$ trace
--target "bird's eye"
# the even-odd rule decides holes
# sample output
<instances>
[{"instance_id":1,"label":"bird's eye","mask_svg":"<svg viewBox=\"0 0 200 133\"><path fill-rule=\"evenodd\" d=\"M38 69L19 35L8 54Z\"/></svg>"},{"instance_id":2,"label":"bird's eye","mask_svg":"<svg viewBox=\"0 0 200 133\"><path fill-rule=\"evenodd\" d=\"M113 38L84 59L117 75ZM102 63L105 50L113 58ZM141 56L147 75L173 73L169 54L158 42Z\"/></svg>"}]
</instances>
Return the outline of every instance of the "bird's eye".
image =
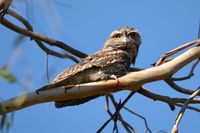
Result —
<instances>
[{"instance_id":1,"label":"bird's eye","mask_svg":"<svg viewBox=\"0 0 200 133\"><path fill-rule=\"evenodd\" d=\"M132 32L128 34L131 38L135 38L137 35L137 33L136 32Z\"/></svg>"},{"instance_id":2,"label":"bird's eye","mask_svg":"<svg viewBox=\"0 0 200 133\"><path fill-rule=\"evenodd\" d=\"M115 34L115 36L114 34L112 38L119 38L123 35L119 34Z\"/></svg>"}]
</instances>

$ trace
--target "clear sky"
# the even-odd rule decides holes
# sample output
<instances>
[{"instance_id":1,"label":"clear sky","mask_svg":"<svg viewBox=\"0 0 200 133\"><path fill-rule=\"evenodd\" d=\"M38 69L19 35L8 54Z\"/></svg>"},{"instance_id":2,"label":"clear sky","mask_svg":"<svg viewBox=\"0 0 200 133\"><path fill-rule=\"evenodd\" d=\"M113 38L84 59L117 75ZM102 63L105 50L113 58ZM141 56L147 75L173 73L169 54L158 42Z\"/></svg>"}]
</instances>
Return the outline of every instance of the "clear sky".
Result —
<instances>
[{"instance_id":1,"label":"clear sky","mask_svg":"<svg viewBox=\"0 0 200 133\"><path fill-rule=\"evenodd\" d=\"M197 35L200 16L200 0L150 0L108 0L81 0L73 1L75 0L62 1L56 0L49 2L42 0L28 1L28 8L26 9L24 1L15 1L12 8L30 21L35 31L44 35L64 42L88 54L91 54L100 49L110 32L119 27L126 25L132 26L140 31L142 38L142 43L136 64L137 67L146 68L151 67L150 65L158 60L161 55L170 50L184 43L197 39ZM53 103L47 103L33 106L16 112L14 124L13 128L11 128L10 133L39 133L43 132L54 133L66 133L70 132L77 133L83 132L92 133L97 131L100 127L109 117L105 110L105 97L100 98L79 106L56 109ZM0 25L0 34L1 42L0 49L0 67L9 62L9 70L16 76L20 83L11 85L4 82L0 83L0 95L1 99L7 99L19 95L24 92L32 91L48 83L45 77L45 53L33 42L28 38L25 39L16 47L15 39L19 35L11 31ZM146 118L152 131L162 130L170 132L177 113L181 109L177 107L175 111L171 111L167 104L156 101L155 102L137 94L128 102L127 107L140 114ZM180 132L183 133L199 131L200 114L193 111L187 110L180 124ZM49 65L51 80L60 72L75 63L67 59L61 59L50 56L49 61ZM145 85L149 90L159 94L166 95L173 97L189 97L180 94L174 91L163 82L159 81ZM145 131L143 121L135 116L123 110L122 112L125 119L140 133ZM194 72L197 73L193 78L185 83L181 82L181 85L195 89L199 86L199 69ZM117 100L125 98L129 93L128 91L120 92L114 94ZM113 123L112 122L102 132L112 132ZM187 74L186 69L178 73L179 77ZM125 130L120 127L120 133Z\"/></svg>"}]
</instances>

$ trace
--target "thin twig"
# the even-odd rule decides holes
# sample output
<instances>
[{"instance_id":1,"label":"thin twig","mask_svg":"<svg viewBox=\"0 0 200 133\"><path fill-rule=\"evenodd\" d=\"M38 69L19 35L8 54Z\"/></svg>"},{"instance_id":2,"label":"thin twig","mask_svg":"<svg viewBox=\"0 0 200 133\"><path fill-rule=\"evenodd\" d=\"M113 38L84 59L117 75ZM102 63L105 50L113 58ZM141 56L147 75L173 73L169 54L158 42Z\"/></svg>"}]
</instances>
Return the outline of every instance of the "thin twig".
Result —
<instances>
[{"instance_id":1,"label":"thin twig","mask_svg":"<svg viewBox=\"0 0 200 133\"><path fill-rule=\"evenodd\" d=\"M109 107L109 96L107 95L105 96L106 100L106 111L111 117L113 115L110 110ZM116 130L116 132L118 132L117 121L117 117L114 119L113 120L114 123L113 132Z\"/></svg>"},{"instance_id":2,"label":"thin twig","mask_svg":"<svg viewBox=\"0 0 200 133\"><path fill-rule=\"evenodd\" d=\"M119 120L123 126L126 130L128 132L132 132L130 131L134 132L134 128L129 124L125 121L120 113L120 111L117 118L116 116L117 120ZM115 108L116 110L117 108L120 104L118 104L115 100L114 96L111 94L112 95L107 95L110 97L111 101L113 104ZM112 112L111 115L109 116L112 116Z\"/></svg>"},{"instance_id":3,"label":"thin twig","mask_svg":"<svg viewBox=\"0 0 200 133\"><path fill-rule=\"evenodd\" d=\"M175 103L170 97L166 96L164 96L153 93L149 91L143 87L142 86L140 90L138 90L138 93L142 94L144 96L154 100L154 101L157 100L167 103L172 111L175 110Z\"/></svg>"},{"instance_id":4,"label":"thin twig","mask_svg":"<svg viewBox=\"0 0 200 133\"><path fill-rule=\"evenodd\" d=\"M200 109L196 107L191 106L187 106L187 109L194 110L192 111L200 112ZM179 107L183 107L183 104L178 103L174 104Z\"/></svg>"},{"instance_id":5,"label":"thin twig","mask_svg":"<svg viewBox=\"0 0 200 133\"><path fill-rule=\"evenodd\" d=\"M55 51L51 50L44 45L40 40L36 39L34 39L34 40L42 50L43 50L48 54L61 58L68 58L72 60L77 63L79 62L79 60L72 56L66 53L67 54L61 54ZM24 19L24 18L13 11L12 10L8 10L7 14L11 15L12 16L24 24L24 25L29 31L33 31L33 29L29 22ZM17 26L13 24L10 22L9 22L11 25L11 27L13 27L17 28ZM8 19L7 22L8 23ZM5 18L4 19L5 21Z\"/></svg>"},{"instance_id":6,"label":"thin twig","mask_svg":"<svg viewBox=\"0 0 200 133\"><path fill-rule=\"evenodd\" d=\"M193 76L194 71L196 67L200 60L200 59L197 59L192 66L192 67L188 75L184 77L178 78L173 78L165 79L164 81L173 89L179 92L186 94L190 94L190 96L193 92L194 94L194 91L184 88L176 84L174 81L186 80L187 79L192 77L190 76Z\"/></svg>"},{"instance_id":7,"label":"thin twig","mask_svg":"<svg viewBox=\"0 0 200 133\"><path fill-rule=\"evenodd\" d=\"M48 54L46 54L46 62L45 60L46 68L46 77L49 85L49 80L50 82L49 77L48 62L48 57L49 59Z\"/></svg>"},{"instance_id":8,"label":"thin twig","mask_svg":"<svg viewBox=\"0 0 200 133\"><path fill-rule=\"evenodd\" d=\"M189 74L183 77L177 78L172 77L171 79L174 81L180 81L184 80L189 79L194 75L194 71L196 67L200 60L200 59L197 59L192 66L191 70L190 70Z\"/></svg>"},{"instance_id":9,"label":"thin twig","mask_svg":"<svg viewBox=\"0 0 200 133\"><path fill-rule=\"evenodd\" d=\"M184 88L176 84L173 80L169 78L170 79L165 79L164 81L173 89L181 93L188 94L190 95L194 93L195 91Z\"/></svg>"},{"instance_id":10,"label":"thin twig","mask_svg":"<svg viewBox=\"0 0 200 133\"><path fill-rule=\"evenodd\" d=\"M188 99L184 104L180 111L179 112L176 118L175 123L172 129L171 133L178 133L178 127L181 120L184 114L185 110L186 110L188 105L193 98L197 96L200 92L200 86Z\"/></svg>"},{"instance_id":11,"label":"thin twig","mask_svg":"<svg viewBox=\"0 0 200 133\"><path fill-rule=\"evenodd\" d=\"M40 41L36 39L34 39L34 40L42 50L46 52L46 54L52 55L60 58L68 58L77 63L80 61L73 56L69 54L65 53L66 54L61 54L48 48Z\"/></svg>"},{"instance_id":12,"label":"thin twig","mask_svg":"<svg viewBox=\"0 0 200 133\"><path fill-rule=\"evenodd\" d=\"M12 10L11 9L7 9L9 10L5 13L8 14L13 17L19 21L24 24L24 25L29 31L33 31L33 28L29 22L24 18L23 17Z\"/></svg>"},{"instance_id":13,"label":"thin twig","mask_svg":"<svg viewBox=\"0 0 200 133\"><path fill-rule=\"evenodd\" d=\"M152 133L151 129L149 128L148 123L146 119L146 118L139 114L134 112L128 108L124 106L123 108L134 115L135 115L144 120L145 126L145 132L147 133L149 133L147 132Z\"/></svg>"},{"instance_id":14,"label":"thin twig","mask_svg":"<svg viewBox=\"0 0 200 133\"><path fill-rule=\"evenodd\" d=\"M190 46L191 46L197 43L197 41L198 41L199 44L200 42L199 40L197 40L190 42L176 48L167 52L168 53L163 54L157 62L155 66L157 66L161 65L166 58L184 49L189 47Z\"/></svg>"},{"instance_id":15,"label":"thin twig","mask_svg":"<svg viewBox=\"0 0 200 133\"><path fill-rule=\"evenodd\" d=\"M156 100L160 100L158 101L164 102L168 104L172 111L175 110L175 106L177 106L182 107L180 103L186 103L184 102L188 99L184 98L170 98L169 96L165 96L153 93L149 91L143 87L139 90L138 89L138 93L139 93L144 96L149 98L155 101ZM196 98L195 98L189 102L192 104L198 104L200 103L200 99ZM198 108L189 107L188 109L189 109L199 112Z\"/></svg>"},{"instance_id":16,"label":"thin twig","mask_svg":"<svg viewBox=\"0 0 200 133\"><path fill-rule=\"evenodd\" d=\"M36 33L22 28L13 24L4 18L2 18L1 20L0 18L0 23L10 29L18 33L20 33L26 36L28 36L32 38L37 39L41 41L45 42L50 45L52 46L56 46L67 51L72 54L80 58L84 58L88 56L82 52L75 49L64 43L63 42L51 39L52 38L44 37L43 35L39 34ZM19 14L18 16L20 16Z\"/></svg>"},{"instance_id":17,"label":"thin twig","mask_svg":"<svg viewBox=\"0 0 200 133\"><path fill-rule=\"evenodd\" d=\"M71 55L66 53L65 54L61 54L48 48L38 39L34 38L34 40L42 50L44 50L47 54L55 56L61 58L68 58L72 60L77 63L80 61ZM24 24L24 25L28 30L29 31L33 31L33 29L29 22L21 16L15 12L11 10L8 10L7 13L8 14L15 18ZM9 22L11 27L15 29L17 28L21 28L15 25L10 22L4 18L1 18L5 21L7 21L7 23Z\"/></svg>"},{"instance_id":18,"label":"thin twig","mask_svg":"<svg viewBox=\"0 0 200 133\"><path fill-rule=\"evenodd\" d=\"M119 105L115 112L112 116L113 117L109 117L111 118L105 122L102 126L103 127L99 128L100 129L96 132L99 133L107 126L110 121L116 117L121 109L122 107L123 109L123 107L128 101L136 92L134 91L132 91L122 103L122 104Z\"/></svg>"}]
</instances>

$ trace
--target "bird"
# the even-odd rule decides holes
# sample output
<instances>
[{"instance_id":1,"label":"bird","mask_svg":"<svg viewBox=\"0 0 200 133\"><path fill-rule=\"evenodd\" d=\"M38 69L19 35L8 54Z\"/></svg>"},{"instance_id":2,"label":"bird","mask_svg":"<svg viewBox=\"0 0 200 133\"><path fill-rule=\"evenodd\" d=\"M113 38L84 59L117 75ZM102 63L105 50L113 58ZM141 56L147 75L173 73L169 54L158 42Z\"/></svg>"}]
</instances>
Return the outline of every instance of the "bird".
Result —
<instances>
[{"instance_id":1,"label":"bird","mask_svg":"<svg viewBox=\"0 0 200 133\"><path fill-rule=\"evenodd\" d=\"M109 36L105 42L103 48L100 50L91 55L90 55L85 58L79 63L75 64L75 65L68 68L63 71L49 84L35 91L38 93L43 90L52 89L56 87L71 85L76 85L84 83L92 82L96 81L112 79L116 79L119 77L126 75L131 64L135 64L135 61L138 54L139 49L141 42L141 37L138 31L139 30L137 30L130 26L123 26L113 31ZM84 103L103 95L94 95L96 96L91 96L79 99L64 100L60 101L55 101L55 106L56 108L60 108L68 106L72 106L79 105Z\"/></svg>"}]
</instances>

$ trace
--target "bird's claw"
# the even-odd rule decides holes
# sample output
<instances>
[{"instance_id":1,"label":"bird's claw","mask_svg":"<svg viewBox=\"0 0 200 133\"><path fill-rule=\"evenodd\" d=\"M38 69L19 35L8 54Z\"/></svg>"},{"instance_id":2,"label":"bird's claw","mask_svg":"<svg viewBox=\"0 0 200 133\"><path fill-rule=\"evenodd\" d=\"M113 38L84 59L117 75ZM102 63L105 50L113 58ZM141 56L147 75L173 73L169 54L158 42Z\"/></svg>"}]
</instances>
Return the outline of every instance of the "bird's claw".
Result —
<instances>
[{"instance_id":1,"label":"bird's claw","mask_svg":"<svg viewBox=\"0 0 200 133\"><path fill-rule=\"evenodd\" d=\"M121 84L119 80L116 75L111 75L111 78L116 80L117 82L117 89L119 87L120 89L121 85Z\"/></svg>"}]
</instances>

